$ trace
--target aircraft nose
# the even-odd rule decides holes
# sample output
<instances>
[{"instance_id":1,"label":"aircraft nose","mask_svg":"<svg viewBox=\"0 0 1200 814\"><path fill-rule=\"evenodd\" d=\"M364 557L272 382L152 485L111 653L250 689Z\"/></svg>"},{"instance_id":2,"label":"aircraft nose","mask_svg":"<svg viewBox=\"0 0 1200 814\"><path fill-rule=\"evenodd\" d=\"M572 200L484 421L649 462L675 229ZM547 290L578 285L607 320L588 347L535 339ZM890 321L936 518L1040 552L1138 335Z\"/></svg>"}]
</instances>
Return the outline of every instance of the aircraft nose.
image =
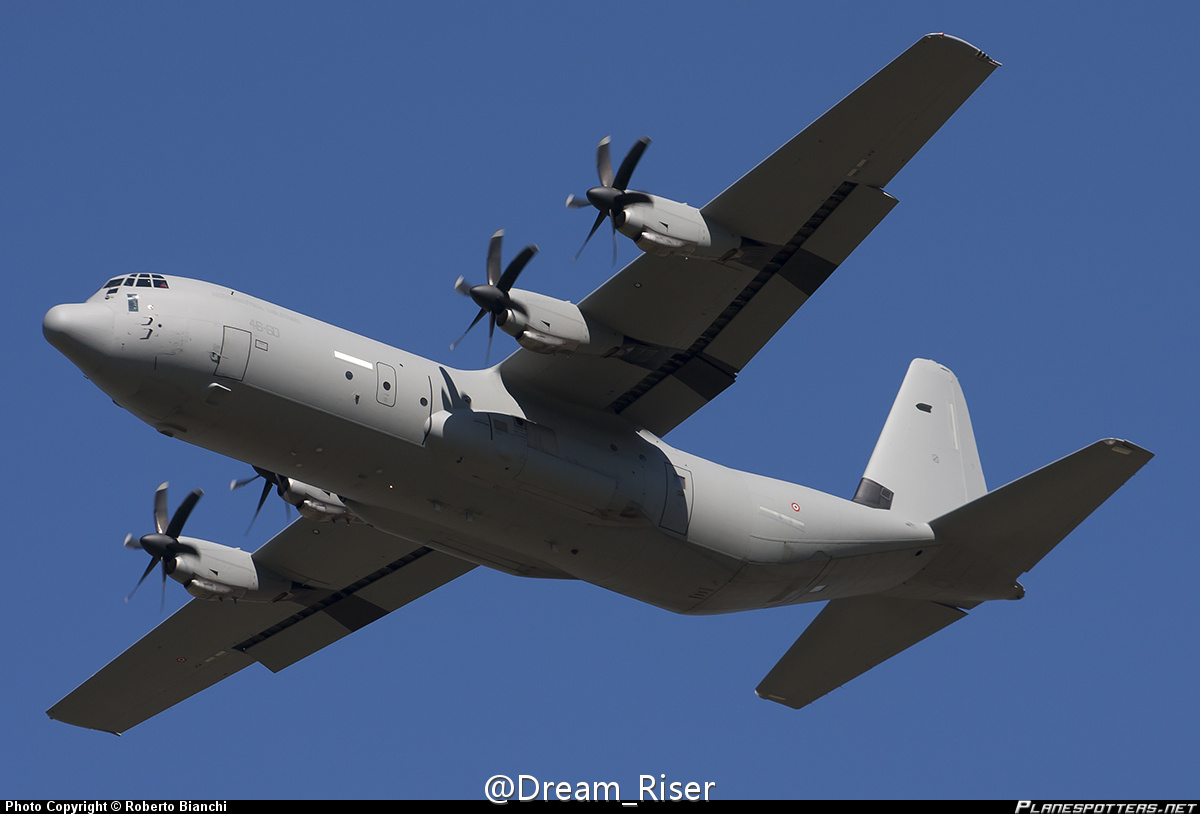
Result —
<instances>
[{"instance_id":1,"label":"aircraft nose","mask_svg":"<svg viewBox=\"0 0 1200 814\"><path fill-rule=\"evenodd\" d=\"M114 320L112 311L106 305L98 303L74 303L58 305L49 310L43 319L43 334L51 344L85 372L90 372L100 369L108 358L113 337Z\"/></svg>"}]
</instances>

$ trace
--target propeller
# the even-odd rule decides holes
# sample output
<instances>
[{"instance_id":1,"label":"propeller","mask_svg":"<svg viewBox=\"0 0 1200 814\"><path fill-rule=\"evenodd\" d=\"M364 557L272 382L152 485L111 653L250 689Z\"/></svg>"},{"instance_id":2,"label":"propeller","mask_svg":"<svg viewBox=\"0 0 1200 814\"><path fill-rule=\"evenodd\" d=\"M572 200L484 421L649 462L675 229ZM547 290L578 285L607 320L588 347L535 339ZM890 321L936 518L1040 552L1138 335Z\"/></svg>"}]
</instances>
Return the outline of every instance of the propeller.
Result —
<instances>
[{"instance_id":1,"label":"propeller","mask_svg":"<svg viewBox=\"0 0 1200 814\"><path fill-rule=\"evenodd\" d=\"M454 286L456 291L470 298L481 308L467 329L449 348L453 351L485 314L490 314L487 359L490 364L490 352L494 330L497 324L503 326L507 320L509 311L514 309L524 314L524 309L510 298L509 293L521 271L529 261L539 250L536 245L528 245L517 255L501 273L501 248L504 231L500 229L490 238L487 257L487 284L471 285L460 276Z\"/></svg>"},{"instance_id":2,"label":"propeller","mask_svg":"<svg viewBox=\"0 0 1200 814\"><path fill-rule=\"evenodd\" d=\"M255 511L251 521L246 530L247 535L265 503L273 485L282 499L289 482L286 477L255 466L253 468L256 474L249 478L233 480L230 485L230 490L235 491L247 485L260 477L264 479L264 485ZM290 509L286 510L290 519Z\"/></svg>"},{"instance_id":3,"label":"propeller","mask_svg":"<svg viewBox=\"0 0 1200 814\"><path fill-rule=\"evenodd\" d=\"M124 542L125 548L145 550L153 558L135 587L125 599L127 604L141 584L161 561L162 567L163 595L162 604L165 608L165 585L168 575L175 570L177 554L199 554L195 546L180 542L178 538L190 514L203 493L200 489L193 490L183 501L168 521L167 514L167 493L168 485L165 481L156 490L154 502L154 519L156 532L135 539L131 533L127 535Z\"/></svg>"},{"instance_id":4,"label":"propeller","mask_svg":"<svg viewBox=\"0 0 1200 814\"><path fill-rule=\"evenodd\" d=\"M617 258L617 221L623 208L634 203L649 203L652 199L644 193L626 191L632 174L650 141L649 137L643 137L635 143L625 157L615 176L613 175L610 152L610 136L600 140L597 150L597 169L601 185L587 190L586 199L569 195L566 202L567 208L582 208L590 205L595 207L599 213L587 237L572 262L578 259L584 248L598 229L605 217L609 217L613 234L613 265Z\"/></svg>"}]
</instances>

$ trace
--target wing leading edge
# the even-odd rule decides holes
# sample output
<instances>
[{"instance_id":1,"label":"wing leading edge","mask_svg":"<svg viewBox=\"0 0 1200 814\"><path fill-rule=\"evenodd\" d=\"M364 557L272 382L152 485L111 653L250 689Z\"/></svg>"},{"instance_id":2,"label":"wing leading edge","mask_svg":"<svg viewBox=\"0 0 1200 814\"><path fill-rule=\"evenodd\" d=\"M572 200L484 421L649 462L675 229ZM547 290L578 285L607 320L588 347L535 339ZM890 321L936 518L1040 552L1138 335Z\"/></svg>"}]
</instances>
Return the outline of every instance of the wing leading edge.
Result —
<instances>
[{"instance_id":1,"label":"wing leading edge","mask_svg":"<svg viewBox=\"0 0 1200 814\"><path fill-rule=\"evenodd\" d=\"M192 600L46 712L51 718L78 726L119 734L257 661L276 672L473 569L474 565L422 546L418 547L364 525L317 524L301 518L287 527L254 554L261 565L314 588L298 593L295 601L272 603L241 603Z\"/></svg>"},{"instance_id":2,"label":"wing leading edge","mask_svg":"<svg viewBox=\"0 0 1200 814\"><path fill-rule=\"evenodd\" d=\"M626 344L603 357L582 354L549 356L522 350L505 360L500 371L514 391L621 414L662 436L729 386L740 371L891 210L898 201L882 189L998 65L979 50L953 37L929 34L700 210L713 222L762 244L750 247L740 259L725 261L641 255L578 304L584 315L624 336Z\"/></svg>"}]
</instances>

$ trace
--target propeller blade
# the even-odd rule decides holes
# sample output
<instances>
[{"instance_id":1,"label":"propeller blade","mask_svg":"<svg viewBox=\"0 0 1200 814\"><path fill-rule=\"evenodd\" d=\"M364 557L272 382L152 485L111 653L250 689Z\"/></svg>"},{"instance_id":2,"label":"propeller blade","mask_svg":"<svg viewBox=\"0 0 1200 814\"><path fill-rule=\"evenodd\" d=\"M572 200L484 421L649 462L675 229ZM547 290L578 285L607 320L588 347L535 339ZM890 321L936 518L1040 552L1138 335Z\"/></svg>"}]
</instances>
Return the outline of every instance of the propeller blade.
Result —
<instances>
[{"instance_id":1,"label":"propeller blade","mask_svg":"<svg viewBox=\"0 0 1200 814\"><path fill-rule=\"evenodd\" d=\"M270 493L271 488L273 484L270 480L266 479L255 511L245 533L247 536L251 529L266 501Z\"/></svg>"},{"instance_id":2,"label":"propeller blade","mask_svg":"<svg viewBox=\"0 0 1200 814\"><path fill-rule=\"evenodd\" d=\"M583 208L591 205L591 203L585 196L581 198L573 195L574 194L569 194L566 203L566 208Z\"/></svg>"},{"instance_id":3,"label":"propeller blade","mask_svg":"<svg viewBox=\"0 0 1200 814\"><path fill-rule=\"evenodd\" d=\"M530 244L524 248L508 266L496 285L498 289L506 293L511 289L520 273L528 262L538 253L539 249L536 245Z\"/></svg>"},{"instance_id":4,"label":"propeller blade","mask_svg":"<svg viewBox=\"0 0 1200 814\"><path fill-rule=\"evenodd\" d=\"M269 481L264 483L264 487L260 496L260 499L256 507L255 518L256 518L259 512L265 503L266 500L269 495L272 484Z\"/></svg>"},{"instance_id":5,"label":"propeller blade","mask_svg":"<svg viewBox=\"0 0 1200 814\"><path fill-rule=\"evenodd\" d=\"M454 350L463 340L470 331L480 320L487 312L482 307L479 312L471 323L468 328L455 342L450 345L450 350Z\"/></svg>"},{"instance_id":6,"label":"propeller blade","mask_svg":"<svg viewBox=\"0 0 1200 814\"><path fill-rule=\"evenodd\" d=\"M633 145L623 161L614 180L606 186L611 186L624 191L628 186L631 176L641 157L650 142L649 137L643 137Z\"/></svg>"},{"instance_id":7,"label":"propeller blade","mask_svg":"<svg viewBox=\"0 0 1200 814\"><path fill-rule=\"evenodd\" d=\"M169 524L168 515L167 496L168 482L163 482L156 490L154 501L154 517L155 527L158 533L164 533Z\"/></svg>"},{"instance_id":8,"label":"propeller blade","mask_svg":"<svg viewBox=\"0 0 1200 814\"><path fill-rule=\"evenodd\" d=\"M196 504L203 494L202 490L197 489L188 494L168 522L166 515L168 483L164 482L156 490L154 501L154 517L156 531L136 539L130 534L125 537L124 546L128 548L139 548L150 554L151 560L135 587L125 599L127 604L141 585L158 564L162 563L163 587L160 606L165 609L165 584L169 571L174 569L177 556L181 554L199 555L199 551L193 544L178 541L178 537ZM265 477L269 489L271 479L277 477L256 467L257 476ZM254 478L241 482L235 481L231 483L231 489L238 488ZM169 570L168 557L171 563Z\"/></svg>"},{"instance_id":9,"label":"propeller blade","mask_svg":"<svg viewBox=\"0 0 1200 814\"><path fill-rule=\"evenodd\" d=\"M496 286L501 277L501 246L504 232L501 229L494 233L489 242L487 258L487 281L489 285Z\"/></svg>"},{"instance_id":10,"label":"propeller blade","mask_svg":"<svg viewBox=\"0 0 1200 814\"><path fill-rule=\"evenodd\" d=\"M627 193L626 189L634 171L651 140L647 137L642 137L630 148L614 177L612 169L610 147L611 137L605 137L599 144L597 150L597 170L602 185L588 190L587 201L600 212L587 237L571 262L577 261L587 244L598 229L604 217L613 218L614 266L617 260L618 250L617 228L614 220L623 205L652 201L645 193ZM582 208L585 204L583 200L570 194L566 201L567 208Z\"/></svg>"},{"instance_id":11,"label":"propeller blade","mask_svg":"<svg viewBox=\"0 0 1200 814\"><path fill-rule=\"evenodd\" d=\"M231 481L230 487L231 491L240 489L259 478L265 480L256 509L245 532L247 536L264 505L273 485L282 497L287 486L287 478L259 467L255 466L256 476Z\"/></svg>"},{"instance_id":12,"label":"propeller blade","mask_svg":"<svg viewBox=\"0 0 1200 814\"><path fill-rule=\"evenodd\" d=\"M136 591L145 579L158 563L162 557L154 557L142 575L135 587L125 599L125 603L128 603Z\"/></svg>"},{"instance_id":13,"label":"propeller blade","mask_svg":"<svg viewBox=\"0 0 1200 814\"><path fill-rule=\"evenodd\" d=\"M449 348L453 351L482 318L485 313L490 315L489 321L486 363L490 365L490 352L497 324L505 325L510 308L524 313L524 309L514 303L508 293L527 264L539 250L536 245L525 246L501 272L503 230L499 230L492 235L489 243L487 257L487 283L473 286L460 276L454 286L456 291L470 297L480 309L467 329Z\"/></svg>"},{"instance_id":14,"label":"propeller blade","mask_svg":"<svg viewBox=\"0 0 1200 814\"><path fill-rule=\"evenodd\" d=\"M230 486L230 491L235 491L240 489L262 476L258 474L249 478L237 479L231 481Z\"/></svg>"},{"instance_id":15,"label":"propeller blade","mask_svg":"<svg viewBox=\"0 0 1200 814\"><path fill-rule=\"evenodd\" d=\"M187 519L198 501L204 494L202 490L197 489L190 492L172 517L169 525L164 533L168 536L174 538L178 538Z\"/></svg>"},{"instance_id":16,"label":"propeller blade","mask_svg":"<svg viewBox=\"0 0 1200 814\"><path fill-rule=\"evenodd\" d=\"M603 221L606 216L606 213L602 211L598 215L588 235L575 256L572 260L573 263L578 259L584 249Z\"/></svg>"},{"instance_id":17,"label":"propeller blade","mask_svg":"<svg viewBox=\"0 0 1200 814\"><path fill-rule=\"evenodd\" d=\"M607 136L600 141L597 150L597 165L598 175L602 186L611 187L614 185L610 153L610 145L611 137Z\"/></svg>"}]
</instances>

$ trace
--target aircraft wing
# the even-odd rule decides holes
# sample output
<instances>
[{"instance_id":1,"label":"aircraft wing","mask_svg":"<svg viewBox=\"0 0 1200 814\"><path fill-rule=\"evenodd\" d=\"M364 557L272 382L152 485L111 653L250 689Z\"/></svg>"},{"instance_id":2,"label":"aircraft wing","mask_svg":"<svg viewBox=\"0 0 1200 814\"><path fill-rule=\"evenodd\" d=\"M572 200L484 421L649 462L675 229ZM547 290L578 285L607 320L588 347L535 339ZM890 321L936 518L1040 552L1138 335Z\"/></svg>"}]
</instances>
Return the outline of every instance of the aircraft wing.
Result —
<instances>
[{"instance_id":1,"label":"aircraft wing","mask_svg":"<svg viewBox=\"0 0 1200 814\"><path fill-rule=\"evenodd\" d=\"M641 255L578 304L584 315L626 336L625 345L607 357L544 355L522 349L502 363L501 372L512 390L621 414L662 436L733 383L738 373L898 202L882 188L999 64L960 39L929 34L700 210L708 220L760 243L732 262Z\"/></svg>"},{"instance_id":2,"label":"aircraft wing","mask_svg":"<svg viewBox=\"0 0 1200 814\"><path fill-rule=\"evenodd\" d=\"M302 518L289 525L253 555L265 567L314 589L297 593L296 600L275 603L219 602L194 599L46 712L51 718L82 727L119 734L257 661L276 672L471 570L473 564L391 536L364 525L320 524Z\"/></svg>"}]
</instances>

